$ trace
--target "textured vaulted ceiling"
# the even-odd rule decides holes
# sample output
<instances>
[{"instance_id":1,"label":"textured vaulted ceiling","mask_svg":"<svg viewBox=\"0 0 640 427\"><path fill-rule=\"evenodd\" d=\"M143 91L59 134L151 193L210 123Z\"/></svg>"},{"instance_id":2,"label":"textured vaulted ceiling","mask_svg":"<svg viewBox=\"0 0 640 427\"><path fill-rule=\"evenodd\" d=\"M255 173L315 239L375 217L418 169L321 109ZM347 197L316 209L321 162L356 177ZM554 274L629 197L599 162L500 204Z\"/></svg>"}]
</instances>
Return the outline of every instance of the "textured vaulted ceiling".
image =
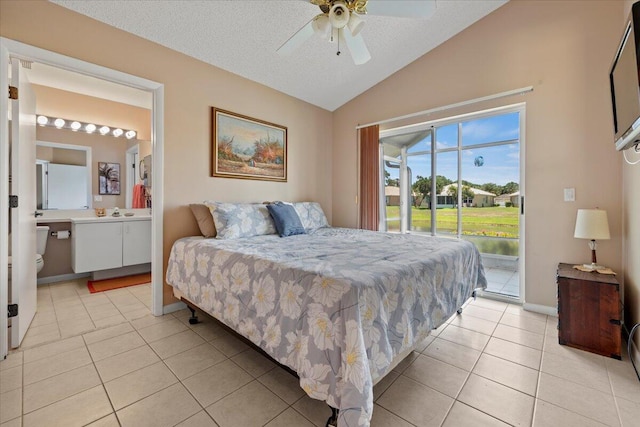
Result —
<instances>
[{"instance_id":1,"label":"textured vaulted ceiling","mask_svg":"<svg viewBox=\"0 0 640 427\"><path fill-rule=\"evenodd\" d=\"M277 48L319 12L318 7L301 0L225 1L190 1L146 0L142 1L94 0L90 1L50 0L55 3L121 29L270 87L330 111L334 110L389 76L504 4L508 0L438 0L435 14L427 19L397 18L367 15L362 35L372 56L371 61L356 67L345 48L340 56L336 55L336 46L315 36L308 40L290 56L283 57L276 53Z\"/></svg>"}]
</instances>

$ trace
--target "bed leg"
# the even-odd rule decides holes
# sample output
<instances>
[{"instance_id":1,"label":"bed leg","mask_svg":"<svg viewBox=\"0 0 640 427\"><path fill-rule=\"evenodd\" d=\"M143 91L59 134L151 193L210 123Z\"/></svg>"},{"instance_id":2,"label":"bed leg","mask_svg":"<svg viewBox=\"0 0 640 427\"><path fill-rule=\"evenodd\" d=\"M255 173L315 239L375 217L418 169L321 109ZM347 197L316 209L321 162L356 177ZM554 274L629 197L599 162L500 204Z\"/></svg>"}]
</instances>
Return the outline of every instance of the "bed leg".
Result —
<instances>
[{"instance_id":1,"label":"bed leg","mask_svg":"<svg viewBox=\"0 0 640 427\"><path fill-rule=\"evenodd\" d=\"M457 311L458 316L459 315L462 314L463 309L461 306Z\"/></svg>"},{"instance_id":2,"label":"bed leg","mask_svg":"<svg viewBox=\"0 0 640 427\"><path fill-rule=\"evenodd\" d=\"M337 423L338 415L339 410L338 409L331 406L330 407L332 413L331 417L328 419L325 427L337 427Z\"/></svg>"},{"instance_id":3,"label":"bed leg","mask_svg":"<svg viewBox=\"0 0 640 427\"><path fill-rule=\"evenodd\" d=\"M196 314L195 309L188 305L187 307L191 312L191 316L189 319L189 324L197 324L198 322L198 318Z\"/></svg>"}]
</instances>

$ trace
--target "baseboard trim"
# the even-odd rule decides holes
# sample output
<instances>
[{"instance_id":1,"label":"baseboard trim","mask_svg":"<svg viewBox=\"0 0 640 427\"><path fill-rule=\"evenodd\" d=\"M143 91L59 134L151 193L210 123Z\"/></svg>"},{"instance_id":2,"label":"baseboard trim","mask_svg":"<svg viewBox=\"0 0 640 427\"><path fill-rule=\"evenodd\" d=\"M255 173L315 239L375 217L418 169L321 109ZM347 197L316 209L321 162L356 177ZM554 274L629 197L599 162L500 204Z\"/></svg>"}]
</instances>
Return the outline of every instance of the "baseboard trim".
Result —
<instances>
[{"instance_id":1,"label":"baseboard trim","mask_svg":"<svg viewBox=\"0 0 640 427\"><path fill-rule=\"evenodd\" d=\"M167 314L181 310L187 308L187 305L183 302L178 302L163 306L163 314Z\"/></svg>"},{"instance_id":2,"label":"baseboard trim","mask_svg":"<svg viewBox=\"0 0 640 427\"><path fill-rule=\"evenodd\" d=\"M91 273L69 273L71 274L66 274L54 276L43 277L37 279L37 285L42 285L59 282L72 280L82 278L89 277Z\"/></svg>"},{"instance_id":3,"label":"baseboard trim","mask_svg":"<svg viewBox=\"0 0 640 427\"><path fill-rule=\"evenodd\" d=\"M525 302L523 305L523 309L525 310L543 314L551 316L556 316L557 318L557 309L556 307L527 303Z\"/></svg>"}]
</instances>

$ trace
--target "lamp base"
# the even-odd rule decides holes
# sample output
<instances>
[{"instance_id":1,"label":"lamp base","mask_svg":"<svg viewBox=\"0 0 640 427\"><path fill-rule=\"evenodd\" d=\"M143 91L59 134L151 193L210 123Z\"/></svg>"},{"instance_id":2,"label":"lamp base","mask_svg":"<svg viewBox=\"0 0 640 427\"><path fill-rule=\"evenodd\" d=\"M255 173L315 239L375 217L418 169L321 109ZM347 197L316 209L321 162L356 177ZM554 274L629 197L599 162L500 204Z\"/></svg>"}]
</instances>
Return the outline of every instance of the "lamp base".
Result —
<instances>
[{"instance_id":1,"label":"lamp base","mask_svg":"<svg viewBox=\"0 0 640 427\"><path fill-rule=\"evenodd\" d=\"M605 269L606 267L602 265L600 265L593 263L589 263L591 264L583 264L583 266L585 269L589 269L591 271L599 270L601 269Z\"/></svg>"}]
</instances>

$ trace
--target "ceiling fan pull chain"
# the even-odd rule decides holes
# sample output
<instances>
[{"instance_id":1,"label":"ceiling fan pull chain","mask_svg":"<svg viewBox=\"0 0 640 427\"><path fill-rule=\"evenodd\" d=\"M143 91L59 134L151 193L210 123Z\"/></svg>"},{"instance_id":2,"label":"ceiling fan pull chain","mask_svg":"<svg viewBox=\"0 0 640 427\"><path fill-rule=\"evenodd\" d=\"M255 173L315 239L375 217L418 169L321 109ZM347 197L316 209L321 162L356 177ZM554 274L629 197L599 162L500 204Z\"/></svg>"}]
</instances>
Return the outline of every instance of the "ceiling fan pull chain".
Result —
<instances>
[{"instance_id":1,"label":"ceiling fan pull chain","mask_svg":"<svg viewBox=\"0 0 640 427\"><path fill-rule=\"evenodd\" d=\"M338 46L337 55L338 57L341 53L340 48L340 39L339 32L343 30L341 29L336 30L338 31L338 35L337 46ZM333 32L332 33L333 35Z\"/></svg>"}]
</instances>

